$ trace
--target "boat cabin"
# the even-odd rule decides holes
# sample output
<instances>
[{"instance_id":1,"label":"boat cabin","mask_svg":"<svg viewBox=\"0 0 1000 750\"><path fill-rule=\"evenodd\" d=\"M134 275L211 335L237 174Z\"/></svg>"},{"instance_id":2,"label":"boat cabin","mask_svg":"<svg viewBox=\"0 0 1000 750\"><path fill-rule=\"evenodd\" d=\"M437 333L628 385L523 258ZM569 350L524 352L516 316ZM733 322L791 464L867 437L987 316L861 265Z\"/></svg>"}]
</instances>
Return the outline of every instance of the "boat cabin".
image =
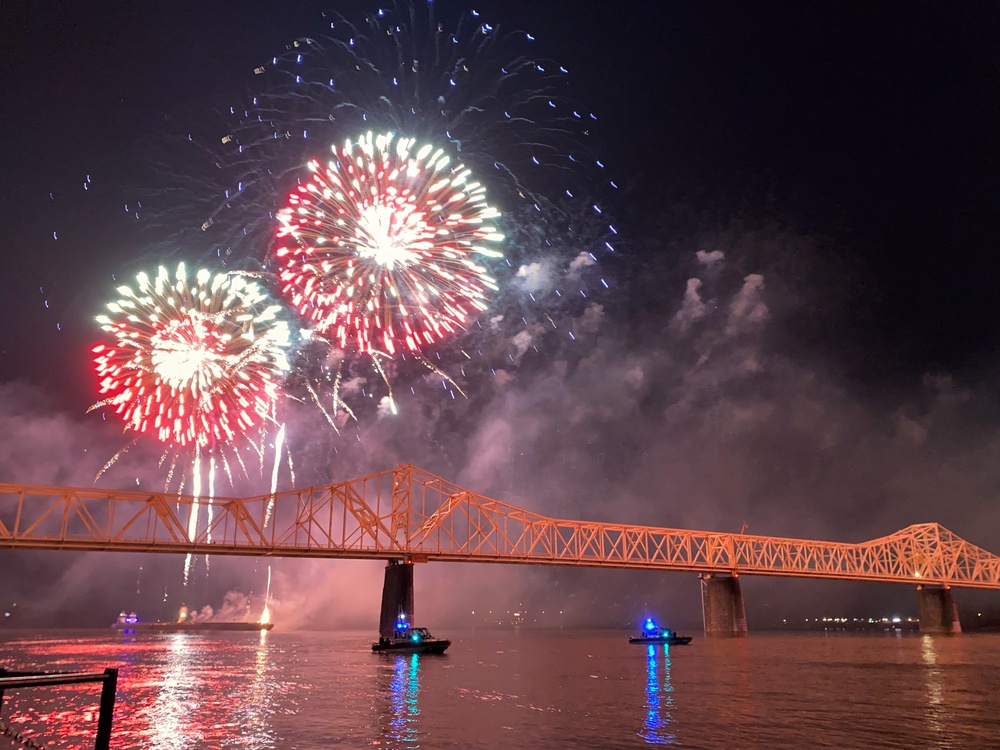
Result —
<instances>
[{"instance_id":1,"label":"boat cabin","mask_svg":"<svg viewBox=\"0 0 1000 750\"><path fill-rule=\"evenodd\" d=\"M405 623L397 623L393 635L393 639L400 640L409 640L415 642L419 642L433 639L433 637L427 629L423 627L412 627Z\"/></svg>"},{"instance_id":2,"label":"boat cabin","mask_svg":"<svg viewBox=\"0 0 1000 750\"><path fill-rule=\"evenodd\" d=\"M647 618L643 626L642 635L648 637L660 636L667 637L674 637L676 634L669 629L660 629L652 618Z\"/></svg>"}]
</instances>

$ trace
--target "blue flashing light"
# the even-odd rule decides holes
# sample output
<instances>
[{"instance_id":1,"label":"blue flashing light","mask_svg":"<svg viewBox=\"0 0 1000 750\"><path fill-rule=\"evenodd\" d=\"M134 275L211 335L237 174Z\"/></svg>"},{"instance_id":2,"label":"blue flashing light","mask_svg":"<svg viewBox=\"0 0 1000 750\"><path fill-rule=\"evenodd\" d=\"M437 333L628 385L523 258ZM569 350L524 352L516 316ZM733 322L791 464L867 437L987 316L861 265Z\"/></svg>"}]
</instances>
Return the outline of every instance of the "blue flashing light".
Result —
<instances>
[{"instance_id":1,"label":"blue flashing light","mask_svg":"<svg viewBox=\"0 0 1000 750\"><path fill-rule=\"evenodd\" d=\"M647 618L644 627L645 631L654 631L658 628L655 623L651 618Z\"/></svg>"}]
</instances>

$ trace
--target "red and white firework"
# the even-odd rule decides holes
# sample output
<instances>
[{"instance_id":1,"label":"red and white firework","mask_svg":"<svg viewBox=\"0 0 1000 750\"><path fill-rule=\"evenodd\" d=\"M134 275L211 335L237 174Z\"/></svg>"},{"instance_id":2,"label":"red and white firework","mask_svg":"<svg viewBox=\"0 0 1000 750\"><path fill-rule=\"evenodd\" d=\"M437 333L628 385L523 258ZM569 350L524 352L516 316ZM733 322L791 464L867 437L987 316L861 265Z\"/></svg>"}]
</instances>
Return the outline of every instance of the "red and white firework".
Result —
<instances>
[{"instance_id":1,"label":"red and white firework","mask_svg":"<svg viewBox=\"0 0 1000 750\"><path fill-rule=\"evenodd\" d=\"M162 266L152 280L144 273L137 274L137 287L119 286L120 299L107 305L111 314L97 317L103 329L114 337L114 344L95 346L93 352L102 400L93 407L110 406L124 419L127 429L151 434L176 448L210 449L218 444L232 444L272 413L279 386L288 368L286 355L290 334L288 325L277 317L280 309L258 284L244 277L199 270L190 280L182 262L173 274Z\"/></svg>"},{"instance_id":2,"label":"red and white firework","mask_svg":"<svg viewBox=\"0 0 1000 750\"><path fill-rule=\"evenodd\" d=\"M484 186L473 180L470 170L450 158L443 150L389 133L368 135L332 148L332 158L324 164L315 158L308 164L313 176L293 191L278 216L283 226L277 233L282 293L314 327L315 332L340 347L368 354L395 354L400 348L417 353L463 328L489 305L489 291L498 288L483 260L503 256L489 245L504 239L492 222L500 215L488 205Z\"/></svg>"}]
</instances>

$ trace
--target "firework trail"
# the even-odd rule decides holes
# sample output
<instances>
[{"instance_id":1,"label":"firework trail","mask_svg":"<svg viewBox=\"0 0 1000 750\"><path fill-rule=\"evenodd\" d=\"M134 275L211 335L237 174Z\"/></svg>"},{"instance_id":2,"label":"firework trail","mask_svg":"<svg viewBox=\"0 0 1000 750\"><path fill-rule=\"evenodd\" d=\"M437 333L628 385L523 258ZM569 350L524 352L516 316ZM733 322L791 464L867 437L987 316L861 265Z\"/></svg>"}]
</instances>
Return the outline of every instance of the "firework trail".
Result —
<instances>
[{"instance_id":1,"label":"firework trail","mask_svg":"<svg viewBox=\"0 0 1000 750\"><path fill-rule=\"evenodd\" d=\"M266 507L263 523L263 529L266 529L270 522L274 508L280 465L280 456L284 445L285 425L281 424L275 439L274 458L270 484L270 493ZM270 611L269 607L272 570L271 564L268 562L267 573L267 582L265 592L263 611L259 621L263 623L270 622Z\"/></svg>"},{"instance_id":2,"label":"firework trail","mask_svg":"<svg viewBox=\"0 0 1000 750\"><path fill-rule=\"evenodd\" d=\"M267 580L264 599L264 604L259 622L264 624L269 623L271 618L270 609L271 571L271 567L269 563L268 567Z\"/></svg>"},{"instance_id":3,"label":"firework trail","mask_svg":"<svg viewBox=\"0 0 1000 750\"><path fill-rule=\"evenodd\" d=\"M195 453L192 469L192 481L191 488L193 499L188 522L187 535L189 540L193 540L197 535L201 493L201 484L202 474L200 453ZM194 555L189 552L185 557L183 572L183 583L187 587ZM211 496L207 507L211 508Z\"/></svg>"},{"instance_id":4,"label":"firework trail","mask_svg":"<svg viewBox=\"0 0 1000 750\"><path fill-rule=\"evenodd\" d=\"M219 457L232 482L231 456L246 470L241 448L260 450L244 437L262 428L272 411L281 380L287 371L288 325L277 317L279 309L256 283L242 277L199 271L190 279L182 262L173 274L162 266L154 278L139 273L136 287L119 286L120 299L107 305L111 315L98 316L98 321L115 342L92 348L102 399L90 409L110 407L125 421L125 431L151 434L168 446L163 459L169 458L168 487L179 457L190 457L194 501L189 518L188 537L193 538L197 531L202 481L202 456L209 456L209 503L214 497L215 456ZM103 467L101 474L114 464L127 445ZM190 555L184 567L186 584L191 564Z\"/></svg>"},{"instance_id":5,"label":"firework trail","mask_svg":"<svg viewBox=\"0 0 1000 750\"><path fill-rule=\"evenodd\" d=\"M207 531L206 542L211 545L212 539L212 532L214 517L214 511L215 489L214 485L215 475L215 456L209 458L209 470L208 474L209 482L209 494L208 499L206 525ZM210 569L210 563L209 556L205 555L205 575L208 576Z\"/></svg>"},{"instance_id":6,"label":"firework trail","mask_svg":"<svg viewBox=\"0 0 1000 750\"><path fill-rule=\"evenodd\" d=\"M274 505L280 466L280 457L283 449L285 430L285 425L281 424L275 439L275 447L274 452L275 458L272 470L269 499L266 508L263 526L266 529L270 521Z\"/></svg>"}]
</instances>

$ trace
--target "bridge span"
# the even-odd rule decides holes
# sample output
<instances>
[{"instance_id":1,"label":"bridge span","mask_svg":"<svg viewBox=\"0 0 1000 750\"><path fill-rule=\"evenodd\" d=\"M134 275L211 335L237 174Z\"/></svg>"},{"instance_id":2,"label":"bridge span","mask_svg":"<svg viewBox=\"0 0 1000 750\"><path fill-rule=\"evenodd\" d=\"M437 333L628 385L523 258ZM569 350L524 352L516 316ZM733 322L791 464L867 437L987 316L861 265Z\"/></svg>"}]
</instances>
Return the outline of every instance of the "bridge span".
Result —
<instances>
[{"instance_id":1,"label":"bridge span","mask_svg":"<svg viewBox=\"0 0 1000 750\"><path fill-rule=\"evenodd\" d=\"M702 579L706 633L746 633L739 575L765 575L905 583L918 586L923 631L955 632L959 624L951 594L952 586L1000 590L1000 557L967 542L936 523L911 525L891 535L856 544L549 518L473 492L411 465L403 466L335 484L245 498L192 496L167 493L0 483L0 548L48 550L119 551L388 560L383 607L412 610L412 563L432 561L586 566L697 572Z\"/></svg>"}]
</instances>

